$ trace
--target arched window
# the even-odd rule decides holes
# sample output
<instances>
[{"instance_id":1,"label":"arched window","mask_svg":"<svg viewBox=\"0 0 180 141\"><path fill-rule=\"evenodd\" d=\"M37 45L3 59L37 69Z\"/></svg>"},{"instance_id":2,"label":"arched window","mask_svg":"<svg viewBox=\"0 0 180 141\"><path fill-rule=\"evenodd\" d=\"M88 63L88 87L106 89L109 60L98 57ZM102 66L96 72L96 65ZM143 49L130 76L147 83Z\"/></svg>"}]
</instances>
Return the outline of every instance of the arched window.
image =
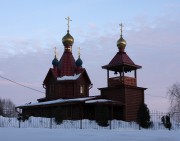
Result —
<instances>
[{"instance_id":1,"label":"arched window","mask_svg":"<svg viewBox=\"0 0 180 141\"><path fill-rule=\"evenodd\" d=\"M80 94L84 94L84 85L80 85Z\"/></svg>"}]
</instances>

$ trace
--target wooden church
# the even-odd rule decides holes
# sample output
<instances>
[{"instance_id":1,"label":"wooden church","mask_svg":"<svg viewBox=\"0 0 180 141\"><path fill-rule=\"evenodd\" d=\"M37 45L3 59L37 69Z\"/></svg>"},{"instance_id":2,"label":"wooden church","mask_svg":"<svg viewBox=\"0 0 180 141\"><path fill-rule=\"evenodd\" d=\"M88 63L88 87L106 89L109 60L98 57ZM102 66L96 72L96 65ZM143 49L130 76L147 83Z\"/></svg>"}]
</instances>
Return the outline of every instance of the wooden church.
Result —
<instances>
[{"instance_id":1,"label":"wooden church","mask_svg":"<svg viewBox=\"0 0 180 141\"><path fill-rule=\"evenodd\" d=\"M137 115L140 105L144 103L144 90L147 88L137 87L137 70L141 68L141 66L135 64L125 52L126 42L122 36L122 24L121 27L121 33L120 38L117 42L118 51L111 61L106 65L102 66L102 68L107 70L107 87L99 88L100 92L100 96L89 96L89 91L92 87L92 83L85 68L82 67L83 62L80 57L80 52L78 58L75 62L72 52L72 50L74 39L70 34L69 26L70 18L67 18L68 23L68 27L67 34L62 38L62 42L64 46L64 52L60 60L57 60L56 54L52 62L53 68L50 68L44 80L43 85L45 89L45 97L37 100L37 103L32 103L16 107L17 111L23 115L29 116L44 117L54 117L55 113L56 113L58 108L63 108L63 119L95 119L96 115L96 109L97 105L100 105L106 107L110 110L110 119L118 119L128 121L137 121ZM114 77L110 77L111 72L117 75ZM129 73L133 73L133 77L125 75Z\"/></svg>"}]
</instances>

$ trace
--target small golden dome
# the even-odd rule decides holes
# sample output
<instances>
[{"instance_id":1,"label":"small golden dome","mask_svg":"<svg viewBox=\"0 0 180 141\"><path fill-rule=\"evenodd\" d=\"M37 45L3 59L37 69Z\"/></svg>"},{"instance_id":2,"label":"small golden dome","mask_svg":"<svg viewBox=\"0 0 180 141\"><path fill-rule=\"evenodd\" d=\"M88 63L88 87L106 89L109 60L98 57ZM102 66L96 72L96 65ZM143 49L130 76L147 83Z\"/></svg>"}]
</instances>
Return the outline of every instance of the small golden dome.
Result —
<instances>
[{"instance_id":1,"label":"small golden dome","mask_svg":"<svg viewBox=\"0 0 180 141\"><path fill-rule=\"evenodd\" d=\"M126 46L127 43L126 42L123 38L122 35L122 28L123 26L121 22L120 27L121 27L120 32L121 30L120 38L117 42L117 47L118 47L120 52L124 52L124 50Z\"/></svg>"},{"instance_id":2,"label":"small golden dome","mask_svg":"<svg viewBox=\"0 0 180 141\"><path fill-rule=\"evenodd\" d=\"M64 46L72 46L74 42L74 38L70 35L69 30L68 30L66 35L62 38L62 42Z\"/></svg>"},{"instance_id":3,"label":"small golden dome","mask_svg":"<svg viewBox=\"0 0 180 141\"><path fill-rule=\"evenodd\" d=\"M117 45L119 49L125 49L126 45L126 41L122 38L122 35L118 41L117 40Z\"/></svg>"}]
</instances>

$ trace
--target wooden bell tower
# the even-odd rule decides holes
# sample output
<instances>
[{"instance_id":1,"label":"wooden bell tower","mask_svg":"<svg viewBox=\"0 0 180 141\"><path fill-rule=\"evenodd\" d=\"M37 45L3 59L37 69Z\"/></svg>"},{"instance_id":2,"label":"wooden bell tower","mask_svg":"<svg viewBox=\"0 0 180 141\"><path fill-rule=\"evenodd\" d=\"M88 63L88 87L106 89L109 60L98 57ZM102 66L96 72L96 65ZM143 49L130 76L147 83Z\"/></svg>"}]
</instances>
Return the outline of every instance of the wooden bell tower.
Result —
<instances>
[{"instance_id":1,"label":"wooden bell tower","mask_svg":"<svg viewBox=\"0 0 180 141\"><path fill-rule=\"evenodd\" d=\"M122 119L126 121L137 121L137 116L139 108L140 105L144 103L144 90L147 88L138 87L137 84L137 70L143 67L140 66L135 64L125 52L126 42L123 38L122 35L122 24L120 24L121 28L121 33L120 38L117 42L117 46L119 50L112 60L110 62L108 65L102 66L102 68L107 70L107 87L101 88L98 89L101 91L101 96L105 98L117 101L120 101L123 105L119 110L119 112L121 112ZM116 77L110 77L110 72L112 71L115 75L116 73ZM131 72L131 76L126 75Z\"/></svg>"}]
</instances>

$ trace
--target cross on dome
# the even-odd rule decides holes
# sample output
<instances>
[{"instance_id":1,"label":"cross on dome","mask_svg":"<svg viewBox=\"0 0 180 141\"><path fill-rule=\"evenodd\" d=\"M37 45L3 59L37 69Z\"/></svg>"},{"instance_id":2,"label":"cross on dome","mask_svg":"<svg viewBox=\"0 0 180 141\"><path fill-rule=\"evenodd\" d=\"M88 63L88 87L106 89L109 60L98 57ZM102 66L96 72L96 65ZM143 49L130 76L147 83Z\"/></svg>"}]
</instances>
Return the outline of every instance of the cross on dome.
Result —
<instances>
[{"instance_id":1,"label":"cross on dome","mask_svg":"<svg viewBox=\"0 0 180 141\"><path fill-rule=\"evenodd\" d=\"M79 46L78 48L78 55L79 59L81 54L80 53L81 50Z\"/></svg>"},{"instance_id":2,"label":"cross on dome","mask_svg":"<svg viewBox=\"0 0 180 141\"><path fill-rule=\"evenodd\" d=\"M65 18L68 22L67 24L68 28L68 32L70 28L69 24L70 26L70 21L72 21L69 16L66 18Z\"/></svg>"},{"instance_id":3,"label":"cross on dome","mask_svg":"<svg viewBox=\"0 0 180 141\"><path fill-rule=\"evenodd\" d=\"M55 56L53 60L52 61L52 65L55 67L57 67L59 63L58 59L57 58L57 50L56 52L57 48L56 47L52 48L54 49Z\"/></svg>"},{"instance_id":4,"label":"cross on dome","mask_svg":"<svg viewBox=\"0 0 180 141\"><path fill-rule=\"evenodd\" d=\"M81 54L80 53L81 50L79 46L78 48L78 59L76 61L76 66L78 67L82 67L83 62L80 57Z\"/></svg>"},{"instance_id":5,"label":"cross on dome","mask_svg":"<svg viewBox=\"0 0 180 141\"><path fill-rule=\"evenodd\" d=\"M122 23L118 25L120 25L120 32L121 36L120 34L120 39L118 39L117 44L118 47L120 52L124 52L124 50L126 46L126 41L123 39L122 34L122 28L124 27Z\"/></svg>"},{"instance_id":6,"label":"cross on dome","mask_svg":"<svg viewBox=\"0 0 180 141\"><path fill-rule=\"evenodd\" d=\"M124 27L122 23L120 25L119 23L120 26L121 36L122 38L122 28Z\"/></svg>"},{"instance_id":7,"label":"cross on dome","mask_svg":"<svg viewBox=\"0 0 180 141\"><path fill-rule=\"evenodd\" d=\"M66 18L65 19L67 20L67 24L68 28L67 33L62 39L63 45L67 47L72 46L74 42L74 38L70 35L69 31L70 27L70 21L72 21L69 16ZM71 48L67 49L64 50L71 51Z\"/></svg>"},{"instance_id":8,"label":"cross on dome","mask_svg":"<svg viewBox=\"0 0 180 141\"><path fill-rule=\"evenodd\" d=\"M57 58L57 47L54 47L55 58Z\"/></svg>"}]
</instances>

